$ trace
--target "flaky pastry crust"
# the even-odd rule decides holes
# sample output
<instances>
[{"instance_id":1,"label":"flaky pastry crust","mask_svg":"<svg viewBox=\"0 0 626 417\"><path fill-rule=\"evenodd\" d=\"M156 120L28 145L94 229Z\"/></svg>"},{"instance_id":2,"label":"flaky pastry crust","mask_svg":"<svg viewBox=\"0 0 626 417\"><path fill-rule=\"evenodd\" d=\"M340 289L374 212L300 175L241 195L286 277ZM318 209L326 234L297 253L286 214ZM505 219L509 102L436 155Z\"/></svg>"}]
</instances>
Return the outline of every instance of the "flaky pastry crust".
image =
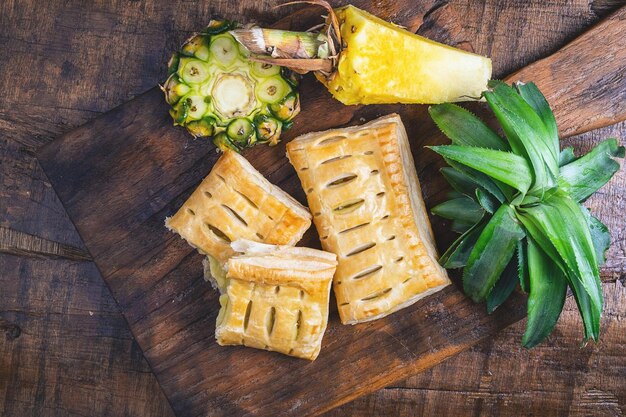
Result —
<instances>
[{"instance_id":1,"label":"flaky pastry crust","mask_svg":"<svg viewBox=\"0 0 626 417\"><path fill-rule=\"evenodd\" d=\"M299 241L306 230L310 227L311 217L307 209L286 193L268 181L242 156L228 149L218 160L212 170L177 212L171 217L166 219L166 226L177 233L201 252L214 258L222 266L234 253L229 244L238 239L244 239L280 245L293 245Z\"/></svg>"},{"instance_id":2,"label":"flaky pastry crust","mask_svg":"<svg viewBox=\"0 0 626 417\"><path fill-rule=\"evenodd\" d=\"M216 340L221 345L241 345L274 351L314 361L320 352L322 339L327 325L330 287L337 263L334 254L307 248L266 245L248 241L233 242L234 251L244 252L230 258L227 265L228 284L224 295L220 297L221 308L216 325Z\"/></svg>"},{"instance_id":3,"label":"flaky pastry crust","mask_svg":"<svg viewBox=\"0 0 626 417\"><path fill-rule=\"evenodd\" d=\"M307 197L311 212L324 249L337 255L338 265L334 280L334 289L342 322L351 324L381 318L441 289L450 283L446 271L438 264L434 238L426 212L405 129L398 115L392 114L363 125L303 135L287 144L288 157L295 168Z\"/></svg>"}]
</instances>

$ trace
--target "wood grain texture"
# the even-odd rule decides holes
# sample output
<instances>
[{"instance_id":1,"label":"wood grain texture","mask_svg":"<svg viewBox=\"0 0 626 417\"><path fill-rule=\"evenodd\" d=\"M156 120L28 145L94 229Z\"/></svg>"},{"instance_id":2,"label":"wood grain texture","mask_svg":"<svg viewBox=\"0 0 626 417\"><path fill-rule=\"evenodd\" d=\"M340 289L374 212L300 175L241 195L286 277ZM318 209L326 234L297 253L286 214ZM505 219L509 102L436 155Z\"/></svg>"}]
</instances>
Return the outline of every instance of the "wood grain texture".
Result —
<instances>
[{"instance_id":1,"label":"wood grain texture","mask_svg":"<svg viewBox=\"0 0 626 417\"><path fill-rule=\"evenodd\" d=\"M210 142L190 139L181 129L173 130L159 91L154 89L44 147L40 154L40 161L116 299L177 415L270 415L317 414L404 377L422 371L520 319L525 309L523 297L515 297L494 316L486 316L483 306L472 304L453 286L386 319L353 327L340 325L333 313L319 359L305 366L296 359L243 348L221 348L213 340L214 322L218 309L217 296L201 279L200 255L163 227L165 217L174 213L218 158ZM436 172L441 162L431 153L422 152L424 144L441 143L423 107L391 106L347 107L339 105L309 77L302 85L302 111L285 141L311 128L320 129L370 118L375 114L399 111L408 127L427 205L445 188ZM284 158L284 144L277 148L256 147L245 154L267 178L303 200L297 179ZM444 32L450 42L460 35L453 25L444 25L446 32L434 25L423 29L432 38ZM557 84L543 90L549 100L561 89ZM443 19L453 16L448 9L432 10ZM302 244L317 246L317 238L312 232ZM406 16L408 24L422 20ZM305 18L299 15L298 23L306 26ZM368 9L380 13L374 4Z\"/></svg>"},{"instance_id":2,"label":"wood grain texture","mask_svg":"<svg viewBox=\"0 0 626 417\"><path fill-rule=\"evenodd\" d=\"M0 108L0 414L9 417L38 416L172 416L172 411L116 304L90 257L34 156L34 150L66 131L81 124L147 88L129 83L127 88L102 90L103 76L99 76L99 62L107 59L107 51L94 48L94 40L102 41L103 26L94 23L105 14L122 16L126 4L119 4L117 10L91 7L86 3L54 2L0 1L0 66L2 70ZM120 64L120 57L108 54L111 61Z\"/></svg>"},{"instance_id":3,"label":"wood grain texture","mask_svg":"<svg viewBox=\"0 0 626 417\"><path fill-rule=\"evenodd\" d=\"M11 253L18 249L32 259L24 259L9 277L21 284L4 286L0 294L0 416L169 415L166 402L152 376L135 370L144 368L142 355L130 354L129 344L115 344L118 338L128 334L124 320L111 313L113 300L94 267L68 268L65 260L29 252L49 248L38 239L86 250L32 154L39 146L150 88L162 79L169 52L216 13L230 18L244 15L267 24L298 7L272 9L273 1L157 1L153 0L96 2L54 1L8 0L0 3L0 85L4 94L0 95L0 226L4 227L0 250ZM511 359L511 352L518 352L524 322L509 328L496 337L400 384L358 400L358 408L344 407L336 415L417 415L444 408L445 415L520 415L620 415L616 409L603 408L606 380L604 375L624 368L623 334L603 327L602 346L579 350L580 323L574 311L562 316L556 332L545 345ZM494 59L494 74L499 77L552 53L624 1L574 0L551 2L483 1L451 1L465 33L463 41L477 52L489 54ZM623 212L626 181L623 169L592 203L605 222L617 222ZM615 237L603 279L625 279L626 240L623 233ZM622 124L566 141L586 149L607 136L625 138L626 126ZM71 337L49 337L62 318L72 325ZM610 327L624 319L624 301L608 316ZM620 287L604 284L607 303ZM491 384L485 385L490 373L511 375L511 379L491 378ZM623 409L626 399L621 391L613 391L615 398ZM612 201L621 196L621 203L614 206L602 204L606 197ZM89 354L76 355L76 348L85 346L89 346ZM51 291L49 270L58 273ZM456 394L449 382L463 381ZM519 364L525 369L524 377L517 377ZM41 314L42 308L54 309L55 314ZM16 256L0 255L2 264ZM436 15L436 10L426 16L426 24ZM74 319L77 314L98 322ZM145 401L161 405L141 408ZM116 360L106 360L114 348ZM578 364L580 356L588 367ZM478 390L481 396L467 396ZM87 280L89 285L74 285Z\"/></svg>"},{"instance_id":4,"label":"wood grain texture","mask_svg":"<svg viewBox=\"0 0 626 417\"><path fill-rule=\"evenodd\" d=\"M554 54L534 63L511 75L508 79L518 81L534 81L542 91L555 91L551 98L550 104L554 108L560 136L565 137L574 135L626 120L626 40L623 36L626 32L626 7L623 7L599 23L596 27L582 35Z\"/></svg>"},{"instance_id":5,"label":"wood grain texture","mask_svg":"<svg viewBox=\"0 0 626 417\"><path fill-rule=\"evenodd\" d=\"M19 257L0 253L0 285L2 292L0 315L0 414L4 416L67 416L108 415L133 416L137 415L156 416L171 416L171 409L160 391L153 375L108 290L100 284L101 278L93 263ZM36 286L24 279L28 275L39 281Z\"/></svg>"},{"instance_id":6,"label":"wood grain texture","mask_svg":"<svg viewBox=\"0 0 626 417\"><path fill-rule=\"evenodd\" d=\"M538 416L542 417L583 416L614 417L626 414L626 387L624 380L626 361L623 345L626 341L626 324L624 310L626 299L626 287L618 281L614 283L605 283L606 304L601 327L603 340L597 345L590 345L583 349L579 347L582 325L573 297L568 299L556 329L546 342L531 350L522 349L520 343L524 330L524 320L500 332L497 336L447 360L431 370L421 373L393 386L361 398L327 413L324 417L415 416Z\"/></svg>"},{"instance_id":7,"label":"wood grain texture","mask_svg":"<svg viewBox=\"0 0 626 417\"><path fill-rule=\"evenodd\" d=\"M38 140L31 135L23 133L5 118L5 112L0 127L0 291L0 416L37 416L136 415L155 416L172 415L171 409L108 289L104 284L88 253L34 157L32 144Z\"/></svg>"},{"instance_id":8,"label":"wood grain texture","mask_svg":"<svg viewBox=\"0 0 626 417\"><path fill-rule=\"evenodd\" d=\"M84 261L91 260L91 256L84 250L21 232L6 228L0 227L0 253L6 253L15 255L45 257L60 258L65 258L80 261Z\"/></svg>"}]
</instances>

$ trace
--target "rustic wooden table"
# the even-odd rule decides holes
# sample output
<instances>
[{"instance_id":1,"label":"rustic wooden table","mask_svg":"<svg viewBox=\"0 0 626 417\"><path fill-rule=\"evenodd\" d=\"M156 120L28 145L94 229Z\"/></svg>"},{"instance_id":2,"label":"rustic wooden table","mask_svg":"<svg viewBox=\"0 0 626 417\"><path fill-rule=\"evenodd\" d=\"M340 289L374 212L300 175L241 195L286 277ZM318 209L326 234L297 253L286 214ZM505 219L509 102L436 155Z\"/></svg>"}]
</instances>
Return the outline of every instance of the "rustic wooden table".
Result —
<instances>
[{"instance_id":1,"label":"rustic wooden table","mask_svg":"<svg viewBox=\"0 0 626 417\"><path fill-rule=\"evenodd\" d=\"M35 159L35 149L146 90L162 80L169 52L216 14L234 18L245 16L266 24L287 13L268 0L156 1L143 0L106 2L7 0L0 3L0 262L0 384L0 416L169 416L173 413L84 246ZM545 343L529 352L520 347L523 322L428 371L336 409L328 416L501 415L587 415L620 416L626 413L626 348L626 227L624 223L626 175L623 169L606 188L588 202L602 220L613 228L614 240L607 265L602 270L606 302L600 343L580 349L581 325L573 300L569 300L555 332ZM454 13L473 50L494 58L494 75L498 78L553 52L624 2L615 0L554 2L488 1L482 4L468 0L457 0L447 5L435 1L435 7L447 7L446 13ZM626 140L626 122L566 140L585 151L601 138L613 136ZM601 203L608 194L613 206ZM366 0L352 2L367 9Z\"/></svg>"}]
</instances>

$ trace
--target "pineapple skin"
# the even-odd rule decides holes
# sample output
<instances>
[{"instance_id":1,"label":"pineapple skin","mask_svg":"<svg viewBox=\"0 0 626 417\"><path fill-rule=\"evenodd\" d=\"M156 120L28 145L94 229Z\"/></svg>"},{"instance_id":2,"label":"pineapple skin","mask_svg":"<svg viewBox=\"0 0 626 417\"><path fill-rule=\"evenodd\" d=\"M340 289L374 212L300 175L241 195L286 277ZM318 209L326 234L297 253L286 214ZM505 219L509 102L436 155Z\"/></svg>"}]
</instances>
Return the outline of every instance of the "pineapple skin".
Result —
<instances>
[{"instance_id":1,"label":"pineapple skin","mask_svg":"<svg viewBox=\"0 0 626 417\"><path fill-rule=\"evenodd\" d=\"M336 10L344 47L339 57L337 70L328 79L319 73L315 75L325 85L336 99L346 105L367 104L419 103L426 104L478 100L482 92L487 89L487 83L491 76L491 59L439 43L409 32L396 25L387 22L353 6L347 6Z\"/></svg>"}]
</instances>

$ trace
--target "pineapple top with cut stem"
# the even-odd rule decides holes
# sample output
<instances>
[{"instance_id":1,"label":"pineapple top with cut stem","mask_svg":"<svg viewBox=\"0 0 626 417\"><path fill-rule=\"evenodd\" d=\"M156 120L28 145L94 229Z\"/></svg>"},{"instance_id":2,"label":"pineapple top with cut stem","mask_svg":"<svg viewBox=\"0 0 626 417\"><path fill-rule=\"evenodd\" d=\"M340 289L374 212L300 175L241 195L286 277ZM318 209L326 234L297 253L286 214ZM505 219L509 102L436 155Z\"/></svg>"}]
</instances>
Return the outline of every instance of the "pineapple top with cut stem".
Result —
<instances>
[{"instance_id":1,"label":"pineapple top with cut stem","mask_svg":"<svg viewBox=\"0 0 626 417\"><path fill-rule=\"evenodd\" d=\"M387 22L353 6L347 6L335 10L338 17L343 47L339 57L337 70L329 77L317 74L319 80L326 85L335 98L345 104L421 103L435 103L465 101L479 98L491 75L491 59L439 43L409 32L396 25Z\"/></svg>"},{"instance_id":2,"label":"pineapple top with cut stem","mask_svg":"<svg viewBox=\"0 0 626 417\"><path fill-rule=\"evenodd\" d=\"M212 137L218 148L238 151L258 143L277 144L283 131L289 128L292 120L299 112L298 80L290 71L275 65L250 60L248 50L238 43L228 31L239 26L234 21L212 20L204 31L193 36L173 55L168 66L169 77L162 87L175 125L183 126L196 137Z\"/></svg>"}]
</instances>

